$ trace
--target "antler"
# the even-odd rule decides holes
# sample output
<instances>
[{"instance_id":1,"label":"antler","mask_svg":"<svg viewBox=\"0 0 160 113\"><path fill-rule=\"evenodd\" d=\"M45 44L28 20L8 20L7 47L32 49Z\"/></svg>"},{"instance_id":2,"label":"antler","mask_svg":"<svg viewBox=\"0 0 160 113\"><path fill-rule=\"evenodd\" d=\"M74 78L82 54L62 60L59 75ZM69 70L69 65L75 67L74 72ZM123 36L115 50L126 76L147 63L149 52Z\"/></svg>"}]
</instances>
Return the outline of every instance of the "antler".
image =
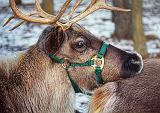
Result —
<instances>
[{"instance_id":1,"label":"antler","mask_svg":"<svg viewBox=\"0 0 160 113\"><path fill-rule=\"evenodd\" d=\"M70 4L71 0L66 0L66 1L63 5L60 11L56 16L52 15L49 14L42 10L42 8L41 8L39 0L35 0L35 10L29 14L25 14L18 9L16 5L15 0L9 0L10 5L12 10L14 14L14 15L9 18L5 23L4 26L8 24L11 20L15 18L22 19L23 21L23 22L21 22L13 28L17 27L22 24L24 21L31 22L35 23L48 24L52 25L57 24L58 26L62 26L63 25L59 22L58 21L64 13L69 4ZM40 17L30 17L37 14Z\"/></svg>"},{"instance_id":2,"label":"antler","mask_svg":"<svg viewBox=\"0 0 160 113\"><path fill-rule=\"evenodd\" d=\"M72 18L74 13L76 9L81 3L83 0L76 0L75 4L71 10L70 11L68 15L69 15L69 18Z\"/></svg>"},{"instance_id":3,"label":"antler","mask_svg":"<svg viewBox=\"0 0 160 113\"><path fill-rule=\"evenodd\" d=\"M67 29L73 24L77 22L85 17L99 9L105 9L114 11L118 11L127 12L131 10L129 9L124 9L108 5L106 2L106 0L92 0L88 7L82 12L72 19L62 26L65 27Z\"/></svg>"},{"instance_id":4,"label":"antler","mask_svg":"<svg viewBox=\"0 0 160 113\"><path fill-rule=\"evenodd\" d=\"M4 26L8 24L11 20L15 18L21 19L24 21L22 21L16 25L16 26L11 29L12 30L16 28L26 21L29 22L45 24L55 25L60 26L65 30L67 29L73 24L87 16L95 11L99 9L104 9L118 11L131 11L129 10L111 6L107 4L105 0L92 0L91 2L85 10L76 16L74 18L73 15L76 9L81 3L84 0L76 0L76 2L72 9L70 10L69 15L69 19L70 19L67 23L63 24L64 23L59 22L60 18L62 17L66 10L72 0L66 0L66 1L61 8L58 14L56 15L52 15L47 13L42 9L40 5L40 1L39 0L35 0L35 10L29 14L26 14L19 10L16 5L15 0L9 0L10 5L12 10L14 14L14 15L7 20L4 25ZM38 17L32 17L35 15L40 16Z\"/></svg>"}]
</instances>

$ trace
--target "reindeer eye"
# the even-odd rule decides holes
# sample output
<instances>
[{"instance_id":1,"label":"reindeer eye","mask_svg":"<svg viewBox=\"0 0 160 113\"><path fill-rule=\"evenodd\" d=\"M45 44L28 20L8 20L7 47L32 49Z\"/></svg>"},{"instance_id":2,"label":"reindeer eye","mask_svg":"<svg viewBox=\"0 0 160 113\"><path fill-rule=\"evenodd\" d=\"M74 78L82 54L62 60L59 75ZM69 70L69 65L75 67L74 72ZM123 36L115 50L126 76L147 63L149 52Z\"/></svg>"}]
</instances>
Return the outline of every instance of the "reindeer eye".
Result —
<instances>
[{"instance_id":1,"label":"reindeer eye","mask_svg":"<svg viewBox=\"0 0 160 113\"><path fill-rule=\"evenodd\" d=\"M79 41L75 44L75 48L78 52L82 52L86 50L87 46L87 44L83 41Z\"/></svg>"}]
</instances>

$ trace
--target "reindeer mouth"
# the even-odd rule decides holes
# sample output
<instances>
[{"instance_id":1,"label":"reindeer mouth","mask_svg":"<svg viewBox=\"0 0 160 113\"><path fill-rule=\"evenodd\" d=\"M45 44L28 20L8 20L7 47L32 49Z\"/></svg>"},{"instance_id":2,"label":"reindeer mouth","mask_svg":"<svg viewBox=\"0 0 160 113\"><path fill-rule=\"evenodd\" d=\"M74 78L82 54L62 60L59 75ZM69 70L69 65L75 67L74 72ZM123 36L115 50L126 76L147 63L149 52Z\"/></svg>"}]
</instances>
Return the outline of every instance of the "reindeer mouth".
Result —
<instances>
[{"instance_id":1,"label":"reindeer mouth","mask_svg":"<svg viewBox=\"0 0 160 113\"><path fill-rule=\"evenodd\" d=\"M122 67L124 72L124 74L131 75L139 74L142 70L143 68L143 61L141 55L137 53L132 53L131 56L128 57L124 62L124 63Z\"/></svg>"}]
</instances>

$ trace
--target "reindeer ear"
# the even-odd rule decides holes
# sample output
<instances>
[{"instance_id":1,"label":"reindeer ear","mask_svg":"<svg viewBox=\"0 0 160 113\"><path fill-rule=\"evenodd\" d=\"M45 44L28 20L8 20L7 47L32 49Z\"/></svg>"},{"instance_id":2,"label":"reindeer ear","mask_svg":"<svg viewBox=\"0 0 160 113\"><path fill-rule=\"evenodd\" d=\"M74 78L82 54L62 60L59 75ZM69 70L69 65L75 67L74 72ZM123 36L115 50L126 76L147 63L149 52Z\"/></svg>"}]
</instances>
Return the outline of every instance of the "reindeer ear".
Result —
<instances>
[{"instance_id":1,"label":"reindeer ear","mask_svg":"<svg viewBox=\"0 0 160 113\"><path fill-rule=\"evenodd\" d=\"M55 26L57 27L51 26L48 27L44 30L40 36L39 41L38 39L37 45L47 54L51 54L52 52L52 54L58 51L64 41L65 37L65 34L61 27Z\"/></svg>"}]
</instances>

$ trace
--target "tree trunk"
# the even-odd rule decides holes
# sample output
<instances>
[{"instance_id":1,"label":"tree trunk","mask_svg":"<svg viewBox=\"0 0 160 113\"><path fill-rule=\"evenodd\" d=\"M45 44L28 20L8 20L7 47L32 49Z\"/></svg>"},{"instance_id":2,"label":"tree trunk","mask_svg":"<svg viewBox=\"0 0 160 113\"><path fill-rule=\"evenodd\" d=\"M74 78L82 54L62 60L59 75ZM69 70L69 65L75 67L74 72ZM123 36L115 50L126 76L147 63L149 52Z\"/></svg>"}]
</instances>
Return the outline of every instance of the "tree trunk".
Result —
<instances>
[{"instance_id":1,"label":"tree trunk","mask_svg":"<svg viewBox=\"0 0 160 113\"><path fill-rule=\"evenodd\" d=\"M15 0L15 1L17 5L21 5L22 3L22 1L20 0Z\"/></svg>"},{"instance_id":2,"label":"tree trunk","mask_svg":"<svg viewBox=\"0 0 160 113\"><path fill-rule=\"evenodd\" d=\"M50 14L53 14L54 12L53 4L53 0L43 0L42 5L42 6L44 10L45 11Z\"/></svg>"},{"instance_id":3,"label":"tree trunk","mask_svg":"<svg viewBox=\"0 0 160 113\"><path fill-rule=\"evenodd\" d=\"M112 14L112 20L115 24L115 30L113 34L113 38L114 37L118 39L132 39L131 23L132 22L131 17L131 12L126 12L120 13L122 12L117 12L113 11ZM119 7L123 8L130 9L131 5L130 2L130 0L113 0L113 5Z\"/></svg>"},{"instance_id":4,"label":"tree trunk","mask_svg":"<svg viewBox=\"0 0 160 113\"><path fill-rule=\"evenodd\" d=\"M146 39L144 35L144 31L142 19L142 1L140 0L132 0L132 24L133 22L132 27L133 34L134 46L135 50L140 53L143 57L147 57L148 56L146 43Z\"/></svg>"}]
</instances>

